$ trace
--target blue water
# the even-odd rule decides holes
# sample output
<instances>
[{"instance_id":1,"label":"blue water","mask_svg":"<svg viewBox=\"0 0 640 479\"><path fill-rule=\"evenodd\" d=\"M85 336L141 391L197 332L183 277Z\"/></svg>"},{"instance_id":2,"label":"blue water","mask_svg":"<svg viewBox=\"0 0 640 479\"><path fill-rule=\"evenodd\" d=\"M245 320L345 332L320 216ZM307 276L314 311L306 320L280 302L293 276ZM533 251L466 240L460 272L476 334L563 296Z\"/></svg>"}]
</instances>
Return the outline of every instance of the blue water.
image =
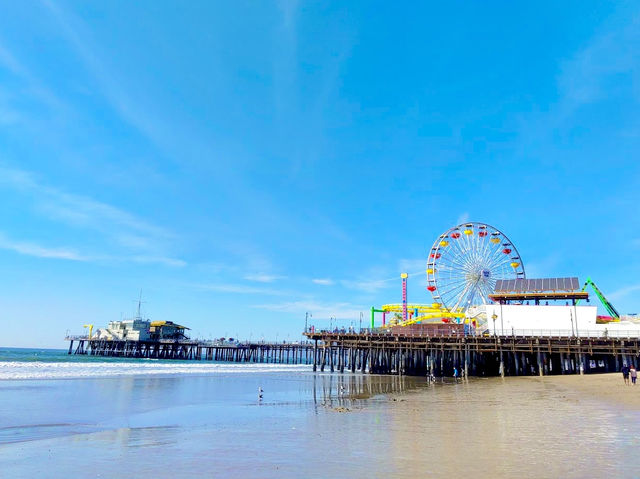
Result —
<instances>
[{"instance_id":1,"label":"blue water","mask_svg":"<svg viewBox=\"0 0 640 479\"><path fill-rule=\"evenodd\" d=\"M17 349L1 348L0 353L0 380L57 379L89 378L96 377L151 376L230 374L239 372L246 373L309 371L309 365L270 364L238 363L208 361L166 360L136 358L120 358L80 355L68 355L66 351L59 350Z\"/></svg>"},{"instance_id":2,"label":"blue water","mask_svg":"<svg viewBox=\"0 0 640 479\"><path fill-rule=\"evenodd\" d=\"M0 347L0 361L15 361L32 362L36 361L43 362L97 362L112 361L116 362L122 360L122 358L112 358L83 355L69 355L68 350L60 349L4 348Z\"/></svg>"},{"instance_id":3,"label":"blue water","mask_svg":"<svg viewBox=\"0 0 640 479\"><path fill-rule=\"evenodd\" d=\"M44 349L22 348L6 348L0 347L0 362L5 361L36 362L93 363L115 363L149 361L149 359L139 358L125 358L101 356L82 355L68 354L68 350L62 349ZM168 364L175 363L175 360L152 360ZM193 363L197 363L200 361L180 360L182 362Z\"/></svg>"}]
</instances>

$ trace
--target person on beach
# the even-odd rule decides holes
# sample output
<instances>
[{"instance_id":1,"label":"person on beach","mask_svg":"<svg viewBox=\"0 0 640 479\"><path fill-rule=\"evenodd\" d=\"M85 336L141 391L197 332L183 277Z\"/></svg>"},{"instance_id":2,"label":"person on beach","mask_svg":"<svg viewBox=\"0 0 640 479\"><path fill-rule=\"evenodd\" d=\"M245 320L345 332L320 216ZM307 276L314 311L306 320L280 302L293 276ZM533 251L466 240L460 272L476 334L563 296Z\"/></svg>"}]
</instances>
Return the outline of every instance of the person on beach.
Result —
<instances>
[{"instance_id":1,"label":"person on beach","mask_svg":"<svg viewBox=\"0 0 640 479\"><path fill-rule=\"evenodd\" d=\"M632 364L630 367L630 376L632 384L634 385L636 384L637 376L637 371L634 365Z\"/></svg>"},{"instance_id":2,"label":"person on beach","mask_svg":"<svg viewBox=\"0 0 640 479\"><path fill-rule=\"evenodd\" d=\"M457 367L454 367L453 372L454 379L458 382L459 375Z\"/></svg>"},{"instance_id":3,"label":"person on beach","mask_svg":"<svg viewBox=\"0 0 640 479\"><path fill-rule=\"evenodd\" d=\"M627 385L629 385L629 380L630 368L625 364L624 364L621 369L621 370L623 377L624 383Z\"/></svg>"}]
</instances>

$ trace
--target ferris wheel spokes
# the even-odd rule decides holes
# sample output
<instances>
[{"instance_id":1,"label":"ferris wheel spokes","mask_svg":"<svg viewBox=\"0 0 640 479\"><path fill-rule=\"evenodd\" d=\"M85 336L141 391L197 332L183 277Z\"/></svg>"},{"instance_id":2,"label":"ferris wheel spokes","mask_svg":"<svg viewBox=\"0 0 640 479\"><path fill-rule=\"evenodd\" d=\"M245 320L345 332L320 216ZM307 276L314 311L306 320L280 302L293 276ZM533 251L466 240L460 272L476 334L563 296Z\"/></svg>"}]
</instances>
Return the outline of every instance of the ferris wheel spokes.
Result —
<instances>
[{"instance_id":1,"label":"ferris wheel spokes","mask_svg":"<svg viewBox=\"0 0 640 479\"><path fill-rule=\"evenodd\" d=\"M525 273L521 258L512 242L501 232L492 226L481 223L466 223L457 226L440 235L431 249L427 263L427 286L434 299L447 309L464 309L479 302L487 303L495 287L496 280L523 277Z\"/></svg>"}]
</instances>

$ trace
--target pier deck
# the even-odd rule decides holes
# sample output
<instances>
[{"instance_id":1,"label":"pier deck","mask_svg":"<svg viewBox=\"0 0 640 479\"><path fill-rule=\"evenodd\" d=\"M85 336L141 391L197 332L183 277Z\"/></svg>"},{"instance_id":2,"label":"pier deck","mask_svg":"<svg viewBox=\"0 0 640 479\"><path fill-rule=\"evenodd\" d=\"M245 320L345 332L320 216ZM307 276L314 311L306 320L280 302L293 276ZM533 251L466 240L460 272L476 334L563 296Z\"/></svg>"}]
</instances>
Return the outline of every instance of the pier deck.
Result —
<instances>
[{"instance_id":1,"label":"pier deck","mask_svg":"<svg viewBox=\"0 0 640 479\"><path fill-rule=\"evenodd\" d=\"M265 363L311 364L314 371L356 371L384 374L425 375L438 377L453 376L456 370L460 376L530 375L585 373L619 371L623 364L638 364L640 357L640 337L591 337L585 332L579 336L555 335L509 335L481 336L439 332L434 335L380 331L365 331L360 333L328 332L308 332L304 334L309 341L300 343L247 343L225 344L188 340L151 342L95 339L79 336L69 337L69 354L83 354L97 356Z\"/></svg>"},{"instance_id":2,"label":"pier deck","mask_svg":"<svg viewBox=\"0 0 640 479\"><path fill-rule=\"evenodd\" d=\"M453 376L455 369L460 376L527 375L562 374L618 371L623 364L638 364L640 352L640 337L607 337L535 335L508 335L482 336L458 334L401 334L384 331L360 333L314 332L304 335L314 343L313 368L323 370L327 367L332 371L356 370L387 374Z\"/></svg>"}]
</instances>

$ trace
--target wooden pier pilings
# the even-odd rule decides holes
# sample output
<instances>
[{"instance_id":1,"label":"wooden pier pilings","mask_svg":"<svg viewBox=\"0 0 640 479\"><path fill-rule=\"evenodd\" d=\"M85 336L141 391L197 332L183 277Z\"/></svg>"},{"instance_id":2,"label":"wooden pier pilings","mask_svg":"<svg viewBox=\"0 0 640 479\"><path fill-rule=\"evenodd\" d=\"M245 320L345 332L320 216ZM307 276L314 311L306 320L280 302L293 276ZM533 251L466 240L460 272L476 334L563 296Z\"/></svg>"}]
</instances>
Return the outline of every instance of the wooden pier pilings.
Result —
<instances>
[{"instance_id":1,"label":"wooden pier pilings","mask_svg":"<svg viewBox=\"0 0 640 479\"><path fill-rule=\"evenodd\" d=\"M454 375L454 369L461 376L504 376L591 373L619 371L623 364L640 366L640 337L604 337L524 336L513 335L481 336L458 334L443 334L433 335L390 333L384 331L355 333L317 332L304 334L311 341L299 343L254 343L214 344L189 340L156 342L89 339L85 337L69 337L69 354L115 357L220 361L228 362L299 364L311 364L314 371L363 372L378 374L389 374L444 377Z\"/></svg>"},{"instance_id":2,"label":"wooden pier pilings","mask_svg":"<svg viewBox=\"0 0 640 479\"><path fill-rule=\"evenodd\" d=\"M348 333L315 332L305 334L314 343L313 370L352 371L388 374L424 375L440 377L453 376L456 369L459 376L533 375L586 373L618 371L623 364L638 364L640 357L640 338L605 338L534 336L480 336L459 334L443 335L407 335L383 332L376 332L360 334Z\"/></svg>"},{"instance_id":3,"label":"wooden pier pilings","mask_svg":"<svg viewBox=\"0 0 640 479\"><path fill-rule=\"evenodd\" d=\"M250 343L228 344L214 344L203 342L183 340L169 341L135 341L96 339L89 339L85 337L68 337L69 343L68 354L112 357L166 359L197 360L236 362L298 364L311 364L313 347L311 343Z\"/></svg>"}]
</instances>

